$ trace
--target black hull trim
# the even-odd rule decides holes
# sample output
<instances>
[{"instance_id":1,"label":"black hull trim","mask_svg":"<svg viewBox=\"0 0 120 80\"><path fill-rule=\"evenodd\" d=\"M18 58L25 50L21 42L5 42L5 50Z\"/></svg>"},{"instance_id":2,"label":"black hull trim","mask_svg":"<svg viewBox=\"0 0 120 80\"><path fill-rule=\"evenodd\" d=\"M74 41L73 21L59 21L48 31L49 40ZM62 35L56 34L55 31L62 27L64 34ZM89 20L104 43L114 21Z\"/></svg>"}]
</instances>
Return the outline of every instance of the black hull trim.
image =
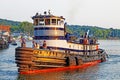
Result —
<instances>
[{"instance_id":1,"label":"black hull trim","mask_svg":"<svg viewBox=\"0 0 120 80\"><path fill-rule=\"evenodd\" d=\"M67 51L80 52L90 52L99 51L97 50L78 50L65 48L57 47L53 47L49 46L46 48L50 49L61 50Z\"/></svg>"}]
</instances>

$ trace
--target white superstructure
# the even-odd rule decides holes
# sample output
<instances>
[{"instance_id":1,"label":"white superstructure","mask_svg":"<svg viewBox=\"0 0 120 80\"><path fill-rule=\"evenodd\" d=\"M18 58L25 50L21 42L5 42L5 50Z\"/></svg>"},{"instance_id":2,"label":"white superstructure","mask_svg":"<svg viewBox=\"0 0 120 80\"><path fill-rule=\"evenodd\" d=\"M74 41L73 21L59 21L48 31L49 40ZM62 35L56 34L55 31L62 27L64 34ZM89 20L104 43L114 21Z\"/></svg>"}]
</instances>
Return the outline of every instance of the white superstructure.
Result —
<instances>
[{"instance_id":1,"label":"white superstructure","mask_svg":"<svg viewBox=\"0 0 120 80\"><path fill-rule=\"evenodd\" d=\"M43 46L43 42L46 41L47 47L51 47L52 49L52 47L56 48L54 47L59 48L68 48L67 42L65 38L65 34L64 29L65 29L64 26L64 20L66 19L61 16L54 16L51 14L49 13L48 15L45 11L44 15L43 15L36 13L36 15L31 18L34 20L34 39L38 44L39 42L40 46Z\"/></svg>"},{"instance_id":2,"label":"white superstructure","mask_svg":"<svg viewBox=\"0 0 120 80\"><path fill-rule=\"evenodd\" d=\"M90 45L92 44L87 45L82 43L82 45L79 41L78 43L74 42L69 42L67 41L67 37L65 37L66 35L65 24L64 20L66 19L62 17L64 16L55 16L50 13L50 11L47 15L47 12L44 12L44 15L43 15L36 13L36 15L32 17L34 25L34 38L35 42L39 44L42 48L44 41L46 44L48 49L62 50L65 51L65 50L73 52L85 52L87 49L88 51L93 50L93 51L96 50L98 48L98 44L94 44ZM87 34L86 36L88 36Z\"/></svg>"}]
</instances>

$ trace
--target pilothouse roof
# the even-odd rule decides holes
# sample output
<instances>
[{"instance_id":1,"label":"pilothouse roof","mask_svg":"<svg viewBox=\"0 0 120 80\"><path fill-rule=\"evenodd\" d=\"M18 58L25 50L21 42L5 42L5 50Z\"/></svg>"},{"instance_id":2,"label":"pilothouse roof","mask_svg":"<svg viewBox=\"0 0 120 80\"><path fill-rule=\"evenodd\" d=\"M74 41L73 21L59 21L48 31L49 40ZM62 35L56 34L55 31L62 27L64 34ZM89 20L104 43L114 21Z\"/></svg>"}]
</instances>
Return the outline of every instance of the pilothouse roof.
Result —
<instances>
[{"instance_id":1,"label":"pilothouse roof","mask_svg":"<svg viewBox=\"0 0 120 80\"><path fill-rule=\"evenodd\" d=\"M33 19L38 18L57 18L64 19L64 20L66 19L62 17L64 16L58 16L52 15L49 11L47 15L47 13L45 10L44 14L35 13L37 14L31 18Z\"/></svg>"}]
</instances>

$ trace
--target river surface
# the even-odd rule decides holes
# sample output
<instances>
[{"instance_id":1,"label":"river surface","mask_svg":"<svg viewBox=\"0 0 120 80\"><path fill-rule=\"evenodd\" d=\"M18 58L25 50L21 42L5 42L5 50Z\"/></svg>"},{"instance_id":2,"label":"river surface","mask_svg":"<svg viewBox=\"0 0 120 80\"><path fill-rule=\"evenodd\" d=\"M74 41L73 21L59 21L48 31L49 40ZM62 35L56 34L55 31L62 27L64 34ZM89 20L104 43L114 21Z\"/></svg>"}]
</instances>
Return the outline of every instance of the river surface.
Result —
<instances>
[{"instance_id":1,"label":"river surface","mask_svg":"<svg viewBox=\"0 0 120 80\"><path fill-rule=\"evenodd\" d=\"M10 45L8 49L0 50L0 80L120 80L120 40L99 40L100 46L98 47L103 48L104 48L109 55L109 59L105 62L98 64L94 66L89 67L84 69L80 69L65 71L54 72L44 73L37 74L25 75L20 75L17 70L17 68L15 62L15 48L21 45L20 44L19 41L17 46ZM28 42L27 45L31 45L31 42Z\"/></svg>"}]
</instances>

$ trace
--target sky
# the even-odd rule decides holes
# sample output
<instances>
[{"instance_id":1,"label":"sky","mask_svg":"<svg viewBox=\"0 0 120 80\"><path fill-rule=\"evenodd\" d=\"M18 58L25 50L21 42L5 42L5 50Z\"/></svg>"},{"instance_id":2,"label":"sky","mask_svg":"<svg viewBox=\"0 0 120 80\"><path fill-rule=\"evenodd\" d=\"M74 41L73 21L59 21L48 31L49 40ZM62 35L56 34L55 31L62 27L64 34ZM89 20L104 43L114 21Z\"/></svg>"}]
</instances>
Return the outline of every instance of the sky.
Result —
<instances>
[{"instance_id":1,"label":"sky","mask_svg":"<svg viewBox=\"0 0 120 80\"><path fill-rule=\"evenodd\" d=\"M5 19L17 21L27 21L32 22L32 21L31 17L35 15L37 12L43 14L45 10L46 11L51 10L51 13L58 16L62 16L67 20L65 20L68 24L77 25L82 25L97 26L105 28L115 28L120 29L120 0L0 0L0 18Z\"/></svg>"}]
</instances>

